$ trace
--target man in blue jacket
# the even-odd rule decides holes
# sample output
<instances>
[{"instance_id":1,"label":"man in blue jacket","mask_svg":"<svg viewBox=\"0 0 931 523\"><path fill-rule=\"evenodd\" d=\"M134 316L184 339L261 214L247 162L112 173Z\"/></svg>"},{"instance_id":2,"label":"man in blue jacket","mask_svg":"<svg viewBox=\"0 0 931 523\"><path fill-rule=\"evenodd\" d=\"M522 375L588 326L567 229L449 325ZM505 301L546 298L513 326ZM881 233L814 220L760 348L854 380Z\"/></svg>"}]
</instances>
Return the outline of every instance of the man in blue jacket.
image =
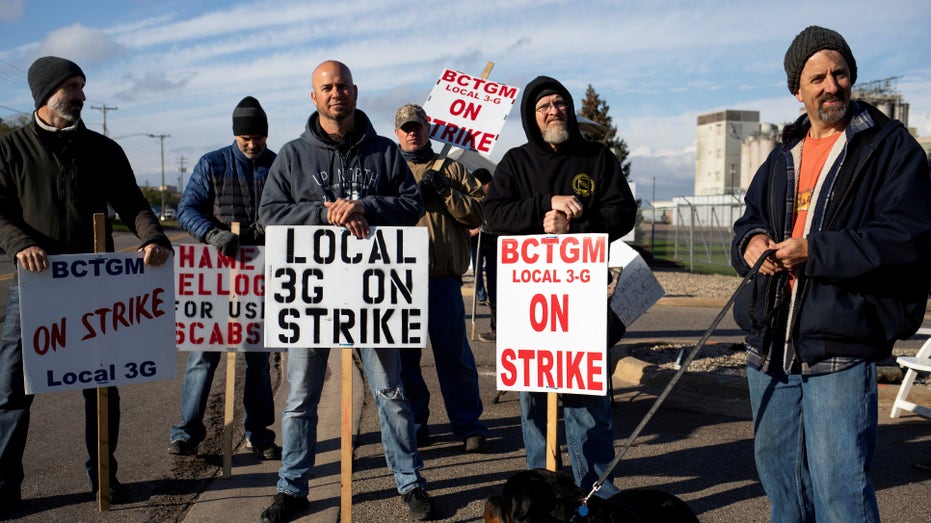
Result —
<instances>
[{"instance_id":1,"label":"man in blue jacket","mask_svg":"<svg viewBox=\"0 0 931 523\"><path fill-rule=\"evenodd\" d=\"M283 146L271 169L261 203L260 213L262 225L330 225L344 227L357 238L367 238L372 225L414 226L424 212L423 202L412 174L395 143L388 138L377 135L367 115L356 107L358 89L347 66L337 61L325 61L313 71L311 97L317 109L309 118L303 135ZM273 523L291 520L308 506L308 480L314 464L317 440L317 410L326 374L329 349L292 347L288 351L287 376L290 387L282 424L283 454L276 495L272 503L262 514L262 521ZM387 464L393 473L398 491L414 519L422 520L432 518L433 502L424 489L426 481L420 474L423 462L417 448L413 413L401 382L399 348L368 348L359 351L371 392L376 402Z\"/></svg>"},{"instance_id":2,"label":"man in blue jacket","mask_svg":"<svg viewBox=\"0 0 931 523\"><path fill-rule=\"evenodd\" d=\"M758 473L772 506L771 521L880 521L876 498L868 475L878 436L876 362L890 355L895 340L912 336L923 321L929 285L931 226L931 182L923 150L900 122L890 119L869 104L851 100L851 88L857 77L857 63L842 35L813 25L797 35L784 56L789 90L804 106L806 113L784 129L782 143L771 153L754 178L746 195L746 212L735 224L731 260L742 276L765 254L758 277L737 296L734 318L747 335L748 377L755 430L755 456Z\"/></svg>"},{"instance_id":3,"label":"man in blue jacket","mask_svg":"<svg viewBox=\"0 0 931 523\"><path fill-rule=\"evenodd\" d=\"M276 155L266 147L268 124L266 114L255 97L247 96L233 110L232 121L235 143L206 154L198 161L179 204L178 223L196 238L215 247L221 254L231 257L236 255L240 245L264 245L264 233L258 222L258 206L268 171ZM182 384L181 403L181 422L171 427L168 453L185 456L196 455L198 446L206 436L206 429L203 422L211 384L221 356L220 352L192 351L189 355ZM274 422L274 402L269 371L269 353L245 352L245 380L243 393L244 421L247 443L260 459L281 459L281 449L275 443L275 433L269 428ZM233 221L241 224L238 236L229 230Z\"/></svg>"}]
</instances>

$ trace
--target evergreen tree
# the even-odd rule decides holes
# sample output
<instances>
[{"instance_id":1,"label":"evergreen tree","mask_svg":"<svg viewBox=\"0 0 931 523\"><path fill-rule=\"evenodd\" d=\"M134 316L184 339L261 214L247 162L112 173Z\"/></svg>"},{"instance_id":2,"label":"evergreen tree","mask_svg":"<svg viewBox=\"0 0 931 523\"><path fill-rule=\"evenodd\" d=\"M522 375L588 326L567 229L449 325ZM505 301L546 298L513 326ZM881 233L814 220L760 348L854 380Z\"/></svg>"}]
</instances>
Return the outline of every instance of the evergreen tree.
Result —
<instances>
[{"instance_id":1,"label":"evergreen tree","mask_svg":"<svg viewBox=\"0 0 931 523\"><path fill-rule=\"evenodd\" d=\"M21 115L11 118L6 119L0 118L0 135L5 134L17 128L22 127L28 124L31 115L25 114L21 114Z\"/></svg>"},{"instance_id":2,"label":"evergreen tree","mask_svg":"<svg viewBox=\"0 0 931 523\"><path fill-rule=\"evenodd\" d=\"M584 136L590 140L603 143L614 153L621 165L622 172L627 180L630 175L630 163L627 159L629 154L629 148L624 140L616 137L617 128L612 123L612 117L608 115L609 107L605 101L601 99L590 83L589 84L580 108L580 114L586 118L604 126L606 130L598 132L583 132Z\"/></svg>"}]
</instances>

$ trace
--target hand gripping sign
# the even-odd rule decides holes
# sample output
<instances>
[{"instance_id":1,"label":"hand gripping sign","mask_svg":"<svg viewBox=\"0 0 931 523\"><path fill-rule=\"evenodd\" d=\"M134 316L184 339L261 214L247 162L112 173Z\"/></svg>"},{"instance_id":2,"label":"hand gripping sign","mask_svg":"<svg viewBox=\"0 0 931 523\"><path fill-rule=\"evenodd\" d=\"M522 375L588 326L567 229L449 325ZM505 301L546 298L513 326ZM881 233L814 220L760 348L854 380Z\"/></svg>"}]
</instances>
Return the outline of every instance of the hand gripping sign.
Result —
<instances>
[{"instance_id":1,"label":"hand gripping sign","mask_svg":"<svg viewBox=\"0 0 931 523\"><path fill-rule=\"evenodd\" d=\"M498 238L497 389L508 390L606 395L608 382L606 349L607 332L607 277L608 243L606 234L568 234L555 236L548 235L504 236Z\"/></svg>"},{"instance_id":2,"label":"hand gripping sign","mask_svg":"<svg viewBox=\"0 0 931 523\"><path fill-rule=\"evenodd\" d=\"M425 227L373 227L367 239L355 238L347 229L330 226L271 226L266 228L266 345L275 348L301 347L316 348L349 347L376 348L422 348L426 346L428 303L428 233Z\"/></svg>"},{"instance_id":3,"label":"hand gripping sign","mask_svg":"<svg viewBox=\"0 0 931 523\"><path fill-rule=\"evenodd\" d=\"M142 253L49 255L50 269L40 272L18 270L26 393L30 394L111 386L174 379L176 374L175 349L172 333L174 299L171 265L156 266L144 265Z\"/></svg>"},{"instance_id":4,"label":"hand gripping sign","mask_svg":"<svg viewBox=\"0 0 931 523\"><path fill-rule=\"evenodd\" d=\"M486 156L490 155L509 113L517 98L518 88L505 85L456 71L446 69L439 78L423 107L431 124L430 138L442 142L463 148L476 151Z\"/></svg>"}]
</instances>

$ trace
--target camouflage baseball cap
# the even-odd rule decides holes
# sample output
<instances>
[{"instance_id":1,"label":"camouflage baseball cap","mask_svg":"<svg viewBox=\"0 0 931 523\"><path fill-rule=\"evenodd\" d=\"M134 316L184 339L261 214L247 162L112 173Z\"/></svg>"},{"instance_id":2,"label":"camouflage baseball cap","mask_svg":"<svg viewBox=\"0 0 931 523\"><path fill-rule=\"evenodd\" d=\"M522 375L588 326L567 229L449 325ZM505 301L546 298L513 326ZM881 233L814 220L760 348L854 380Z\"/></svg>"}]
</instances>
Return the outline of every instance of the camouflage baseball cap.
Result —
<instances>
[{"instance_id":1,"label":"camouflage baseball cap","mask_svg":"<svg viewBox=\"0 0 931 523\"><path fill-rule=\"evenodd\" d=\"M423 108L415 104L406 104L399 108L396 114L395 123L395 128L400 129L405 124L411 122L416 122L426 127L429 126L426 113Z\"/></svg>"}]
</instances>

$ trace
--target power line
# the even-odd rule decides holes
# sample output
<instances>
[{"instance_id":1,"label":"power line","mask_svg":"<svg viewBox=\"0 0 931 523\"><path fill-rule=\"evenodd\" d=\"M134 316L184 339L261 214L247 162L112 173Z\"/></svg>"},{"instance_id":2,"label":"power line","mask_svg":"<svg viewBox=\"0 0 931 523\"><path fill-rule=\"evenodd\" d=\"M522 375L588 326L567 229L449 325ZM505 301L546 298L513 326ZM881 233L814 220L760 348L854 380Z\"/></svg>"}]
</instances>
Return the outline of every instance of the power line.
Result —
<instances>
[{"instance_id":1,"label":"power line","mask_svg":"<svg viewBox=\"0 0 931 523\"><path fill-rule=\"evenodd\" d=\"M118 107L114 107L108 106L105 103L101 106L91 106L91 110L101 110L103 115L103 123L102 125L103 133L106 137L108 135L107 126L107 118L106 120L107 112L109 111L118 109Z\"/></svg>"}]
</instances>

